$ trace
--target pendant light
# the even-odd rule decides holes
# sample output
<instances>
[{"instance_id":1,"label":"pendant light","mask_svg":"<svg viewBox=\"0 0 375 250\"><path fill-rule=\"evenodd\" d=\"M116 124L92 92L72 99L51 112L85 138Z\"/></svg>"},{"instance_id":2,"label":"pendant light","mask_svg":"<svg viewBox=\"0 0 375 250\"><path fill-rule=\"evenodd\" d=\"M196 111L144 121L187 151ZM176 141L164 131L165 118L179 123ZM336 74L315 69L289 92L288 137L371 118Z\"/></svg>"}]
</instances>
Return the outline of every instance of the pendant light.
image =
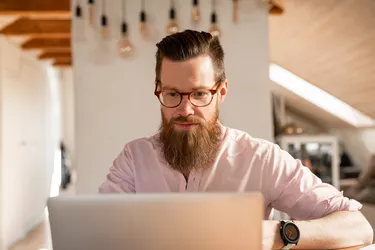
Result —
<instances>
[{"instance_id":1,"label":"pendant light","mask_svg":"<svg viewBox=\"0 0 375 250\"><path fill-rule=\"evenodd\" d=\"M216 1L214 0L212 0L211 3L212 10L211 15L211 25L209 31L210 32L212 36L216 36L219 37L221 33L221 32L218 26L217 27L217 22L216 5Z\"/></svg>"},{"instance_id":2,"label":"pendant light","mask_svg":"<svg viewBox=\"0 0 375 250\"><path fill-rule=\"evenodd\" d=\"M129 39L128 34L128 27L127 23L125 19L125 14L126 0L122 0L122 15L121 34L121 38L118 43L118 52L121 57L126 58L131 56L134 51L134 49L132 44Z\"/></svg>"},{"instance_id":3,"label":"pendant light","mask_svg":"<svg viewBox=\"0 0 375 250\"><path fill-rule=\"evenodd\" d=\"M200 20L200 14L199 5L199 1L197 0L193 0L192 15L192 20L196 22Z\"/></svg>"},{"instance_id":4,"label":"pendant light","mask_svg":"<svg viewBox=\"0 0 375 250\"><path fill-rule=\"evenodd\" d=\"M145 0L141 0L141 10L139 15L140 19L140 32L143 37L146 37L147 35L147 18L145 8Z\"/></svg>"},{"instance_id":5,"label":"pendant light","mask_svg":"<svg viewBox=\"0 0 375 250\"><path fill-rule=\"evenodd\" d=\"M75 15L77 18L81 18L82 16L82 9L80 4L80 0L77 0L76 3L75 11Z\"/></svg>"},{"instance_id":6,"label":"pendant light","mask_svg":"<svg viewBox=\"0 0 375 250\"><path fill-rule=\"evenodd\" d=\"M101 34L103 38L107 38L109 36L108 27L108 18L106 14L106 0L102 0L102 7L101 24Z\"/></svg>"},{"instance_id":7,"label":"pendant light","mask_svg":"<svg viewBox=\"0 0 375 250\"><path fill-rule=\"evenodd\" d=\"M171 6L169 12L169 19L170 21L167 27L167 33L169 34L173 34L177 32L178 32L179 28L175 20L176 16L174 2L174 0L171 0Z\"/></svg>"},{"instance_id":8,"label":"pendant light","mask_svg":"<svg viewBox=\"0 0 375 250\"><path fill-rule=\"evenodd\" d=\"M94 21L94 16L93 18L94 14L93 12L94 4L94 0L88 0L88 11L89 15L88 16L89 24L92 25Z\"/></svg>"}]
</instances>

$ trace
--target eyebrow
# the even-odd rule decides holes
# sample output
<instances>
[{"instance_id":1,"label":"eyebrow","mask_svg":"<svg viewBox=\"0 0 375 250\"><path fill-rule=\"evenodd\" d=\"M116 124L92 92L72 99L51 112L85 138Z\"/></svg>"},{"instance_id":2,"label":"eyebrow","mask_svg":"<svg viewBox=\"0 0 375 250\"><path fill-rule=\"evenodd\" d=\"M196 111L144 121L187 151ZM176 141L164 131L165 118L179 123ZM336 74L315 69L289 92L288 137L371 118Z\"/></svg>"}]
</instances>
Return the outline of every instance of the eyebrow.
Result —
<instances>
[{"instance_id":1,"label":"eyebrow","mask_svg":"<svg viewBox=\"0 0 375 250\"><path fill-rule=\"evenodd\" d=\"M209 87L201 86L193 88L190 90L193 91L203 89L209 89ZM176 88L172 88L172 87L165 86L165 87L160 88L163 90L175 90L175 91L179 92Z\"/></svg>"}]
</instances>

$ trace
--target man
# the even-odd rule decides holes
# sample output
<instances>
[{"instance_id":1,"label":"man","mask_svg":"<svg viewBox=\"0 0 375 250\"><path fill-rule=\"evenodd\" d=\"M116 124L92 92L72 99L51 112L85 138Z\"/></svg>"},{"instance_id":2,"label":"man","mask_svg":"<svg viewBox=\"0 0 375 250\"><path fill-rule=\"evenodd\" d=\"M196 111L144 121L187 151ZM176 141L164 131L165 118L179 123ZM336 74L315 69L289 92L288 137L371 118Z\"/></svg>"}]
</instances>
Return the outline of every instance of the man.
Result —
<instances>
[{"instance_id":1,"label":"man","mask_svg":"<svg viewBox=\"0 0 375 250\"><path fill-rule=\"evenodd\" d=\"M224 53L218 39L208 33L188 30L168 36L157 44L155 93L161 104L162 123L158 134L129 142L114 161L106 180L99 188L100 193L122 192L127 193L158 192L242 192L259 191L264 195L266 219L263 224L263 241L264 249L281 248L296 239L286 239L280 235L280 222L271 220L271 212L272 208L288 213L295 220L292 229L300 230L300 240L295 248L310 249L328 249L372 243L373 232L367 221L358 210L362 207L357 201L343 197L342 193L330 185L325 184L298 161L274 144L260 139L256 139L244 132L224 126L219 121L219 105L223 103L229 89L224 68Z\"/></svg>"}]
</instances>

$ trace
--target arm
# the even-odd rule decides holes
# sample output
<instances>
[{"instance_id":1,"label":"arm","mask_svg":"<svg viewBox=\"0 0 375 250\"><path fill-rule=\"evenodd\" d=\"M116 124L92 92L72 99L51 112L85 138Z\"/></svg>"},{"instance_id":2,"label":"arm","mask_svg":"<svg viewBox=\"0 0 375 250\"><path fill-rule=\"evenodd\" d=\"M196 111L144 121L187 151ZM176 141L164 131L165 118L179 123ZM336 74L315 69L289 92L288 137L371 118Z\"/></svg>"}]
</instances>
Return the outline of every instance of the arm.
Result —
<instances>
[{"instance_id":1,"label":"arm","mask_svg":"<svg viewBox=\"0 0 375 250\"><path fill-rule=\"evenodd\" d=\"M302 165L301 161L296 160L285 151L281 150L278 146L274 146L267 157L267 168L264 182L267 182L267 189L268 199L270 206L286 213L293 218L300 231L301 236L298 245L294 248L316 248L314 249L341 248L364 244L371 244L373 235L372 229L367 221L359 211L362 205L355 200L351 200L343 196L343 193L339 191L331 185L324 183L307 168ZM265 245L281 248L283 244L280 237L278 221L264 221L264 239Z\"/></svg>"},{"instance_id":2,"label":"arm","mask_svg":"<svg viewBox=\"0 0 375 250\"><path fill-rule=\"evenodd\" d=\"M135 193L135 189L134 174L131 154L130 151L126 145L120 154L116 158L113 162L112 166L111 166L104 182L99 188L99 193Z\"/></svg>"},{"instance_id":3,"label":"arm","mask_svg":"<svg viewBox=\"0 0 375 250\"><path fill-rule=\"evenodd\" d=\"M335 249L344 248L352 246L365 245L371 244L373 239L373 231L370 225L360 212L338 211L321 218L313 220L300 220L294 221L298 227L301 233L299 244L292 249ZM264 241L266 249L278 249L283 248L284 244L280 237L279 228L279 221L264 221L263 226L263 231L266 238Z\"/></svg>"}]
</instances>

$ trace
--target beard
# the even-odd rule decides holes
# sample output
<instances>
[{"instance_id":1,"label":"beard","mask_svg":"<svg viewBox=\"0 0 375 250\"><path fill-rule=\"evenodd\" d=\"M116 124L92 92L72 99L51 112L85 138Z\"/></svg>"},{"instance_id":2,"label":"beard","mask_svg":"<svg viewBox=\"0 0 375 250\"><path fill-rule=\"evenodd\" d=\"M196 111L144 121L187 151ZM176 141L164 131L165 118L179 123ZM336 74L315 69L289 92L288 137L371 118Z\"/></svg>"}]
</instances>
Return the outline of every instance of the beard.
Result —
<instances>
[{"instance_id":1,"label":"beard","mask_svg":"<svg viewBox=\"0 0 375 250\"><path fill-rule=\"evenodd\" d=\"M173 118L168 122L165 118L162 112L162 124L160 128L160 140L165 160L167 161L172 168L186 175L188 175L193 169L197 170L206 168L210 166L215 158L217 152L221 141L221 137L222 133L221 128L218 122L218 108L213 117L210 121L206 121L201 118L192 116L186 116L188 117L181 116ZM174 122L185 122L198 123L194 129L178 131L174 128Z\"/></svg>"}]
</instances>

